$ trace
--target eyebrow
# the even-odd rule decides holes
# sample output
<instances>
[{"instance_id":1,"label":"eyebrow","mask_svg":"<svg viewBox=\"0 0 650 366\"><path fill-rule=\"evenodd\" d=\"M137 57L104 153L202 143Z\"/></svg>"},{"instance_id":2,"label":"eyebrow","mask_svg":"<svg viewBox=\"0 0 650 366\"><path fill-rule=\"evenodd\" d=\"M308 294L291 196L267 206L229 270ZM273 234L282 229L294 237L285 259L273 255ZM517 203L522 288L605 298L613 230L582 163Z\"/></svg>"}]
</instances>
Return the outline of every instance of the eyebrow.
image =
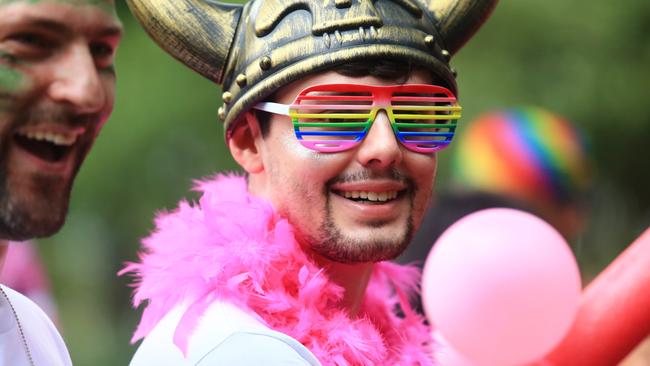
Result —
<instances>
[{"instance_id":1,"label":"eyebrow","mask_svg":"<svg viewBox=\"0 0 650 366\"><path fill-rule=\"evenodd\" d=\"M65 35L69 35L73 33L71 29L65 24L59 21L37 17L27 17L22 23L29 26L33 26L48 31ZM122 29L121 25L115 24L104 27L100 30L94 33L93 36L104 38L105 37L119 37L122 33Z\"/></svg>"},{"instance_id":2,"label":"eyebrow","mask_svg":"<svg viewBox=\"0 0 650 366\"><path fill-rule=\"evenodd\" d=\"M102 38L107 37L118 37L122 35L123 31L121 27L119 26L109 26L111 27L106 27L101 30L101 31L97 33L97 37L98 36Z\"/></svg>"}]
</instances>

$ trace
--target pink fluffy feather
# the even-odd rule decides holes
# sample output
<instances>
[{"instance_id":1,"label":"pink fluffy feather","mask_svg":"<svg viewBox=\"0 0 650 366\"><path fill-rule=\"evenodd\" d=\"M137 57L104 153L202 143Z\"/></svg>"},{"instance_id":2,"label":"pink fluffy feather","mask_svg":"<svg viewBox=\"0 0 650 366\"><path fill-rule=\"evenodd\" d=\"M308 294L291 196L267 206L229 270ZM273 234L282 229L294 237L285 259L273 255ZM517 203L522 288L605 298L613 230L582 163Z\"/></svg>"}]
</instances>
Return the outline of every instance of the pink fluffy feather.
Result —
<instances>
[{"instance_id":1,"label":"pink fluffy feather","mask_svg":"<svg viewBox=\"0 0 650 366\"><path fill-rule=\"evenodd\" d=\"M183 300L191 303L176 330L174 342L185 352L188 339L205 308L216 298L229 301L256 314L273 329L289 335L302 343L325 365L433 365L431 331L420 316L411 310L406 298L416 291L420 273L416 268L383 262L375 265L359 318L351 319L339 305L343 289L331 281L300 249L289 223L276 214L269 203L248 194L245 179L236 175L217 175L211 179L197 182L196 189L203 194L197 206L182 201L175 212L158 214L155 233L143 240L144 251L140 255L140 263L129 263L120 273L133 273L136 278L134 301L136 307L146 301L146 308L132 341L145 337L169 310ZM399 317L394 312L399 305L406 316Z\"/></svg>"}]
</instances>

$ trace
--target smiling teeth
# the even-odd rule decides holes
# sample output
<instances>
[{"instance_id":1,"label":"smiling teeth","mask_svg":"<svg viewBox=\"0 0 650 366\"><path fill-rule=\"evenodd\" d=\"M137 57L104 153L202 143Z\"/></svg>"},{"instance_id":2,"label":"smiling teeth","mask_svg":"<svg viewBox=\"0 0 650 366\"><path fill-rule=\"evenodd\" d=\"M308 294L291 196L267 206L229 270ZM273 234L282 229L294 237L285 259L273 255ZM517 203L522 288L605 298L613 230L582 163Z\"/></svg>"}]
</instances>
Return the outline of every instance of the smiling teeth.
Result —
<instances>
[{"instance_id":1,"label":"smiling teeth","mask_svg":"<svg viewBox=\"0 0 650 366\"><path fill-rule=\"evenodd\" d=\"M374 201L383 202L397 198L398 192L396 191L377 192L363 191L346 191L341 193L345 198L352 199L359 199L357 198L364 199L370 201Z\"/></svg>"},{"instance_id":2,"label":"smiling teeth","mask_svg":"<svg viewBox=\"0 0 650 366\"><path fill-rule=\"evenodd\" d=\"M48 132L38 131L35 132L31 131L19 131L18 134L25 137L39 141L45 141L56 145L63 146L71 146L76 142L78 134L64 134Z\"/></svg>"}]
</instances>

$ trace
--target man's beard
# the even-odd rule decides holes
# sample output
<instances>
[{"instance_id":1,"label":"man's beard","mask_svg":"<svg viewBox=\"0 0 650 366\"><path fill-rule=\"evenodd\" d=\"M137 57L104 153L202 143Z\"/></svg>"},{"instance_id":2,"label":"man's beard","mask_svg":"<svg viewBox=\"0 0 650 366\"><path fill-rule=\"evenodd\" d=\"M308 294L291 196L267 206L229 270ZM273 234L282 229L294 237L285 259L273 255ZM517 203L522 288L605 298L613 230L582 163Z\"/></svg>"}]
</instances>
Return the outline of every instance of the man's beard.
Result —
<instances>
[{"instance_id":1,"label":"man's beard","mask_svg":"<svg viewBox=\"0 0 650 366\"><path fill-rule=\"evenodd\" d=\"M336 227L328 212L328 218L319 229L320 235L318 240L314 239L310 239L312 249L324 257L335 262L349 264L369 262L376 262L393 259L400 255L406 248L410 242L413 236L413 220L412 215L409 215L406 225L406 229L403 235L399 237L387 238L373 238L359 239L346 236ZM377 223L375 226L380 227L382 223Z\"/></svg>"},{"instance_id":2,"label":"man's beard","mask_svg":"<svg viewBox=\"0 0 650 366\"><path fill-rule=\"evenodd\" d=\"M394 170L391 174L392 179L405 181L409 189L409 195L410 211L403 234L395 237L356 238L345 235L337 226L333 217L329 199L326 203L326 216L324 221L318 229L318 238L309 238L308 240L313 251L332 261L348 264L371 262L376 262L393 259L400 255L406 248L414 235L413 211L416 188L414 183ZM337 179L341 181L353 181L359 179L365 179L370 176L364 171L363 173ZM368 223L372 227L380 228L387 223L382 221ZM325 186L330 187L332 182Z\"/></svg>"},{"instance_id":3,"label":"man's beard","mask_svg":"<svg viewBox=\"0 0 650 366\"><path fill-rule=\"evenodd\" d=\"M35 173L28 177L22 177L30 182L33 193L30 197L23 197L12 184L8 169L9 148L13 137L8 132L0 138L0 201L0 239L14 240L18 241L38 237L43 237L51 235L58 231L64 223L68 209L70 194L73 182L81 163L89 150L92 142L86 142L86 146L78 146L74 157L67 157L75 159L72 173L69 177L51 176L44 174ZM86 125L90 122L87 117L79 118L71 117L64 108L56 106L35 106L18 125L35 124L42 120L47 120L60 123L69 123L73 121L80 125Z\"/></svg>"},{"instance_id":4,"label":"man's beard","mask_svg":"<svg viewBox=\"0 0 650 366\"><path fill-rule=\"evenodd\" d=\"M37 182L35 185L42 188L33 203L26 202L12 193L7 180L5 164L0 169L0 238L18 241L39 237L43 237L51 235L58 231L64 223L67 212L71 188L71 179L61 191L49 192L47 178L42 179L36 178Z\"/></svg>"}]
</instances>

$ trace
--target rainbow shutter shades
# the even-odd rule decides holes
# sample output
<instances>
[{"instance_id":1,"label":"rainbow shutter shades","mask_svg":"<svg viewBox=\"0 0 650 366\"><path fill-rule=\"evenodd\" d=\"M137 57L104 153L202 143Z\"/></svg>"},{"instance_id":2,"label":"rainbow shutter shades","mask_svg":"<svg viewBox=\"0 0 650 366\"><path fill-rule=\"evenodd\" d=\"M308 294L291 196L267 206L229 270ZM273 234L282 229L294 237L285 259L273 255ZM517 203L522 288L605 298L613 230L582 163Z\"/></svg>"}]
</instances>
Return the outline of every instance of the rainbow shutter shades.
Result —
<instances>
[{"instance_id":1,"label":"rainbow shutter shades","mask_svg":"<svg viewBox=\"0 0 650 366\"><path fill-rule=\"evenodd\" d=\"M321 152L335 152L344 151L354 147L364 139L380 111L385 111L397 139L409 150L421 153L432 153L445 147L450 143L454 135L457 121L461 115L461 108L452 92L441 86L431 85L411 84L388 86L376 86L352 84L328 84L309 87L302 91L290 105L266 102L256 104L256 109L289 116L292 120L296 137L304 147Z\"/></svg>"}]
</instances>

